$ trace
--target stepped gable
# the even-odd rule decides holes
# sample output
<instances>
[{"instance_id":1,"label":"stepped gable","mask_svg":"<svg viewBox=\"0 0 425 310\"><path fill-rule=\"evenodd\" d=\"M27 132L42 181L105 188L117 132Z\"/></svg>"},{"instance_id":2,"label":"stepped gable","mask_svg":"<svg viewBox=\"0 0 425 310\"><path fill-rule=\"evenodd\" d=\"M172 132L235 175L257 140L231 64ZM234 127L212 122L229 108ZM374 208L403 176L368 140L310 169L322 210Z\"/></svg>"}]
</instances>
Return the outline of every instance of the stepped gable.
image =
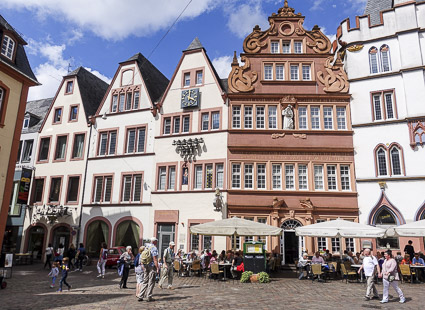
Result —
<instances>
[{"instance_id":1,"label":"stepped gable","mask_svg":"<svg viewBox=\"0 0 425 310\"><path fill-rule=\"evenodd\" d=\"M84 68L80 67L75 70L69 73L66 77L76 76L78 84L80 90L81 98L87 120L89 116L94 116L108 88L108 84Z\"/></svg>"}]
</instances>

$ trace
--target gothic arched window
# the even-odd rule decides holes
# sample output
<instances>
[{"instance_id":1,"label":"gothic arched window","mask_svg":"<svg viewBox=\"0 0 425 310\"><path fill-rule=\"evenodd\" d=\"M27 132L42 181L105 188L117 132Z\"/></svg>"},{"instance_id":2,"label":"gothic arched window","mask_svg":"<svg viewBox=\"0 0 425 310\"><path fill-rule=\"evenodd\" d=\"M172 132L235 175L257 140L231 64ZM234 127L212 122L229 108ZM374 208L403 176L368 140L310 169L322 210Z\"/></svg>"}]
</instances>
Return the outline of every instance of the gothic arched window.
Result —
<instances>
[{"instance_id":1,"label":"gothic arched window","mask_svg":"<svg viewBox=\"0 0 425 310\"><path fill-rule=\"evenodd\" d=\"M372 47L369 51L370 72L370 73L374 74L379 72L378 65L378 50L376 47Z\"/></svg>"},{"instance_id":2,"label":"gothic arched window","mask_svg":"<svg viewBox=\"0 0 425 310\"><path fill-rule=\"evenodd\" d=\"M381 62L381 66L382 72L389 72L391 69L390 54L390 50L388 45L382 45L380 49Z\"/></svg>"},{"instance_id":3,"label":"gothic arched window","mask_svg":"<svg viewBox=\"0 0 425 310\"><path fill-rule=\"evenodd\" d=\"M390 150L391 160L391 164L392 174L395 175L400 175L402 174L400 154L401 153L398 147L396 146L395 146Z\"/></svg>"},{"instance_id":4,"label":"gothic arched window","mask_svg":"<svg viewBox=\"0 0 425 310\"><path fill-rule=\"evenodd\" d=\"M387 158L386 149L385 151L382 147L378 149L376 153L377 169L379 177L380 176L386 176L388 173L387 167L387 163L386 156Z\"/></svg>"}]
</instances>

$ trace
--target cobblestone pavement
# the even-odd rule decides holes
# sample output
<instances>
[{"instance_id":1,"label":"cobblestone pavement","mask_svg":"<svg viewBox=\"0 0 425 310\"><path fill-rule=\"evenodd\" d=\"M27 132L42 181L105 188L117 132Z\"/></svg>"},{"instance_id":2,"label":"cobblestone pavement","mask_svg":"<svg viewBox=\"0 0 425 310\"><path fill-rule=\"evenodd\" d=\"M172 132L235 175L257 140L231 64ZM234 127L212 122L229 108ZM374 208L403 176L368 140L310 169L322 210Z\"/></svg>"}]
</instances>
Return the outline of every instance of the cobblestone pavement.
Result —
<instances>
[{"instance_id":1,"label":"cobblestone pavement","mask_svg":"<svg viewBox=\"0 0 425 310\"><path fill-rule=\"evenodd\" d=\"M0 291L0 309L70 309L74 310L83 309L179 309L268 309L363 309L367 308L376 309L425 309L425 284L400 284L407 299L406 304L400 305L395 292L390 290L392 297L389 304L381 305L378 300L364 301L365 285L360 283L346 283L339 280L334 280L323 283L284 277L280 274L275 274L270 284L244 284L231 280L224 282L195 277L185 278L175 278L175 290L161 290L155 287L154 294L155 302L138 302L135 296L135 281L134 270L130 271L128 289L118 289L119 278L115 269L108 269L104 280L96 278L97 273L94 266L87 267L83 272L71 272L67 280L73 287L70 292L57 293L55 289L49 289L48 270L42 271L42 265L35 265L14 267L12 279L7 279L8 284L7 288ZM382 285L378 285L378 289L382 294Z\"/></svg>"}]
</instances>

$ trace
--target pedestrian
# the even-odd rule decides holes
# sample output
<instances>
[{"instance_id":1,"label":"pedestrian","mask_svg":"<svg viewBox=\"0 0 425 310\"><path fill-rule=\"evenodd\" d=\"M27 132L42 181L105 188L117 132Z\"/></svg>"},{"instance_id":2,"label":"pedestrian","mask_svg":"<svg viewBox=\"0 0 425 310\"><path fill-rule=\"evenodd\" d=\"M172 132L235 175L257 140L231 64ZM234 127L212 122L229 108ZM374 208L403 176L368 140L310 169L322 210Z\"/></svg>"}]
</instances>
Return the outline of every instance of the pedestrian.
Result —
<instances>
[{"instance_id":1,"label":"pedestrian","mask_svg":"<svg viewBox=\"0 0 425 310\"><path fill-rule=\"evenodd\" d=\"M83 269L83 261L86 255L86 251L84 247L83 243L80 243L77 252L76 256L77 258L77 270L82 271Z\"/></svg>"},{"instance_id":2,"label":"pedestrian","mask_svg":"<svg viewBox=\"0 0 425 310\"><path fill-rule=\"evenodd\" d=\"M145 297L147 302L154 301L152 295L155 283L155 279L156 273L159 273L158 260L158 250L156 246L158 240L154 237L151 238L151 243L147 244L145 249L141 255L141 261L144 266L144 275L143 284L138 300L142 301Z\"/></svg>"},{"instance_id":3,"label":"pedestrian","mask_svg":"<svg viewBox=\"0 0 425 310\"><path fill-rule=\"evenodd\" d=\"M413 258L414 256L415 251L413 246L411 245L413 244L412 240L409 240L407 246L406 244L404 250L405 254L409 254L410 258Z\"/></svg>"},{"instance_id":4,"label":"pedestrian","mask_svg":"<svg viewBox=\"0 0 425 310\"><path fill-rule=\"evenodd\" d=\"M133 254L132 253L132 248L131 246L127 246L125 252L121 254L120 259L121 260L122 260L124 265L123 267L123 271L121 280L119 285L120 289L123 288L128 288L127 285L127 281L129 273L130 266L131 262L134 258Z\"/></svg>"},{"instance_id":5,"label":"pedestrian","mask_svg":"<svg viewBox=\"0 0 425 310\"><path fill-rule=\"evenodd\" d=\"M405 303L405 298L401 290L398 285L399 277L396 261L392 258L392 254L390 250L384 253L385 260L382 266L382 270L379 276L383 278L383 298L380 303L388 303L388 294L389 286L392 286L398 294L400 299L399 303Z\"/></svg>"},{"instance_id":6,"label":"pedestrian","mask_svg":"<svg viewBox=\"0 0 425 310\"><path fill-rule=\"evenodd\" d=\"M165 249L163 257L163 266L161 272L161 277L158 286L161 290L166 279L168 279L168 289L173 289L172 285L173 281L173 273L174 251L175 244L172 240L169 244L169 247Z\"/></svg>"},{"instance_id":7,"label":"pedestrian","mask_svg":"<svg viewBox=\"0 0 425 310\"><path fill-rule=\"evenodd\" d=\"M68 275L69 267L69 259L70 258L66 257L64 259L63 257L63 262L61 266L62 273L62 277L60 281L58 292L62 292L62 290L63 284L67 285L69 291L71 290L72 286L68 284L66 280Z\"/></svg>"},{"instance_id":8,"label":"pedestrian","mask_svg":"<svg viewBox=\"0 0 425 310\"><path fill-rule=\"evenodd\" d=\"M101 249L99 255L99 259L97 264L97 268L99 275L96 277L100 278L100 277L104 278L105 272L105 268L107 260L108 252L107 246L105 242L102 242L101 247Z\"/></svg>"},{"instance_id":9,"label":"pedestrian","mask_svg":"<svg viewBox=\"0 0 425 310\"><path fill-rule=\"evenodd\" d=\"M52 268L51 262L54 251L54 250L51 243L49 243L47 248L46 249L45 254L46 252L46 260L43 269L45 269L47 265L49 265L49 269L53 269Z\"/></svg>"},{"instance_id":10,"label":"pedestrian","mask_svg":"<svg viewBox=\"0 0 425 310\"><path fill-rule=\"evenodd\" d=\"M306 271L306 275L309 276L309 264L308 255L307 253L303 253L303 254L299 259L297 267L298 267L299 271L299 275L298 279L301 280L304 278L304 271Z\"/></svg>"},{"instance_id":11,"label":"pedestrian","mask_svg":"<svg viewBox=\"0 0 425 310\"><path fill-rule=\"evenodd\" d=\"M69 261L69 265L70 269L74 269L76 252L75 246L72 244L71 244L68 250L67 257L68 255Z\"/></svg>"},{"instance_id":12,"label":"pedestrian","mask_svg":"<svg viewBox=\"0 0 425 310\"><path fill-rule=\"evenodd\" d=\"M141 254L144 250L145 248L146 247L142 246L139 248L139 252L136 256L134 260L134 264L136 277L136 283L137 281L136 288L136 297L138 297L140 293L143 281L144 269L143 265L141 262Z\"/></svg>"},{"instance_id":13,"label":"pedestrian","mask_svg":"<svg viewBox=\"0 0 425 310\"><path fill-rule=\"evenodd\" d=\"M55 261L58 261L62 266L62 262L64 253L64 247L62 243L60 243L57 250L56 254Z\"/></svg>"},{"instance_id":14,"label":"pedestrian","mask_svg":"<svg viewBox=\"0 0 425 310\"><path fill-rule=\"evenodd\" d=\"M50 288L54 288L55 282L57 277L59 273L59 264L58 262L54 262L50 272L48 275L49 276L52 278Z\"/></svg>"},{"instance_id":15,"label":"pedestrian","mask_svg":"<svg viewBox=\"0 0 425 310\"><path fill-rule=\"evenodd\" d=\"M381 272L380 267L378 261L375 257L371 255L371 253L370 249L365 249L363 254L364 254L362 265L359 270L358 273L360 274L363 269L367 282L367 288L365 298L365 300L369 300L373 298L379 299L379 295L374 282L375 280L375 275L376 269L379 275ZM371 298L370 294L372 290L373 295Z\"/></svg>"}]
</instances>

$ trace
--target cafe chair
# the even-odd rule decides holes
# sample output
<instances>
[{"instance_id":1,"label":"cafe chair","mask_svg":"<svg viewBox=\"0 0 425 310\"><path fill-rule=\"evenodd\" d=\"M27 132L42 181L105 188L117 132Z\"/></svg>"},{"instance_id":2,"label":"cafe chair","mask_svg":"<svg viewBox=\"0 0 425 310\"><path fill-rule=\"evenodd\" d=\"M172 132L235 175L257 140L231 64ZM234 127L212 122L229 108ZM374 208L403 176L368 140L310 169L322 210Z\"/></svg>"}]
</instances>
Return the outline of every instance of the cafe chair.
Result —
<instances>
[{"instance_id":1,"label":"cafe chair","mask_svg":"<svg viewBox=\"0 0 425 310\"><path fill-rule=\"evenodd\" d=\"M328 266L330 267L329 273L332 274L334 279L336 279L336 277L338 270L338 263L336 262L328 262Z\"/></svg>"},{"instance_id":2,"label":"cafe chair","mask_svg":"<svg viewBox=\"0 0 425 310\"><path fill-rule=\"evenodd\" d=\"M174 269L177 273L177 276L180 277L181 267L180 262L178 260L174 260Z\"/></svg>"},{"instance_id":3,"label":"cafe chair","mask_svg":"<svg viewBox=\"0 0 425 310\"><path fill-rule=\"evenodd\" d=\"M224 272L224 271L219 269L219 265L216 263L212 263L211 266L211 275L216 275L217 277L218 280Z\"/></svg>"},{"instance_id":4,"label":"cafe chair","mask_svg":"<svg viewBox=\"0 0 425 310\"><path fill-rule=\"evenodd\" d=\"M349 277L353 277L357 278L357 273L356 271L348 270L346 266L347 266L346 264L342 264L340 265L341 269L342 280L343 282L344 278L346 279L346 283L348 283Z\"/></svg>"},{"instance_id":5,"label":"cafe chair","mask_svg":"<svg viewBox=\"0 0 425 310\"><path fill-rule=\"evenodd\" d=\"M414 282L414 278L413 277L415 274L415 272L411 270L410 266L409 265L401 264L400 263L399 268L400 272L402 277L401 277L404 282L405 277L408 278L410 278L410 283L412 283Z\"/></svg>"},{"instance_id":6,"label":"cafe chair","mask_svg":"<svg viewBox=\"0 0 425 310\"><path fill-rule=\"evenodd\" d=\"M321 274L322 275L325 273L322 270L322 265L320 264L312 264L311 267L312 279L312 283L317 275L317 277L318 281L322 280ZM325 281L324 277L323 280L324 281Z\"/></svg>"},{"instance_id":7,"label":"cafe chair","mask_svg":"<svg viewBox=\"0 0 425 310\"><path fill-rule=\"evenodd\" d=\"M194 261L193 262L191 268L191 272L198 272L199 276L201 275L201 262L200 260L196 260Z\"/></svg>"}]
</instances>

